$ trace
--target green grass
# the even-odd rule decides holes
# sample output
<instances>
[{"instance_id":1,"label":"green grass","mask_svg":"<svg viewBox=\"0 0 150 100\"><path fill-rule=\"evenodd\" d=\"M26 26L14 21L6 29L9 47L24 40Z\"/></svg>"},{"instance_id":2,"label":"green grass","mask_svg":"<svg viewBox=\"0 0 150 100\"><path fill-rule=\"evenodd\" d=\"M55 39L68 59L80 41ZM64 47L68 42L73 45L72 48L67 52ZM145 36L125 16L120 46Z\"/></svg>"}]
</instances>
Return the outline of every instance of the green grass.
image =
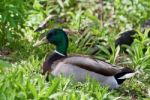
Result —
<instances>
[{"instance_id":1,"label":"green grass","mask_svg":"<svg viewBox=\"0 0 150 100\"><path fill-rule=\"evenodd\" d=\"M73 100L82 99L84 100L97 98L98 100L102 100L102 99L107 97L108 93L107 92L108 89L105 87L101 87L98 82L97 82L93 80L92 82L87 80L87 82L85 83L77 83L70 79L66 79L62 77L56 77L50 76L49 79L51 81L47 82L45 80L45 76L42 76L40 72L40 61L36 58L32 57L28 62L26 61L22 61L18 64L14 64L12 67L7 69L5 67L0 73L0 79L1 77L0 84L0 100L25 100L29 99L42 100L52 99L61 100Z\"/></svg>"},{"instance_id":2,"label":"green grass","mask_svg":"<svg viewBox=\"0 0 150 100\"><path fill-rule=\"evenodd\" d=\"M119 47L115 49L114 44L115 39L118 37L120 32L133 28L141 31L140 27L141 23L148 19L150 15L150 5L149 0L103 0L103 9L98 1L98 0L78 0L79 1L73 0L33 0L23 1L11 0L12 2L7 1L9 0L2 0L1 4L0 24L0 100L46 100L106 100L150 100L150 50L149 41L150 41L147 37L147 31L144 35L139 32L139 34L131 46L123 46L127 49L128 55L123 52ZM87 82L83 83L78 83L73 81L73 80L62 77L56 77L50 76L50 81L48 82L45 81L45 76L41 76L41 67L43 62L46 55L54 50L54 46L48 45L42 46L39 48L34 48L32 46L41 33L37 33L33 31L45 17L46 17L50 14L54 14L58 16L48 23L51 25L46 30L56 27L63 27L75 30L79 30L80 34L72 33L74 35L69 35L69 47L68 51L69 55L81 54L88 55L90 54L90 50L95 46L99 47L100 51L96 53L93 57L104 60L113 64L125 67L129 67L135 70L141 72L134 77L124 82L121 87L115 90L110 90L106 87L101 87L99 83L94 80L90 81L87 77ZM10 50L10 54L6 55L1 52L1 51ZM107 49L108 47L112 48L113 52L111 55ZM16 1L18 3L16 6Z\"/></svg>"},{"instance_id":3,"label":"green grass","mask_svg":"<svg viewBox=\"0 0 150 100\"><path fill-rule=\"evenodd\" d=\"M0 60L0 66L1 64L0 71L0 100L25 100L29 99L40 100L46 100L50 99L59 100L81 100L79 99L86 100L121 100L126 100L133 99L141 100L145 99L148 100L150 97L148 93L150 88L149 82L150 82L149 66L150 62L149 57L149 47L146 47L147 52L143 52L141 47L142 43L137 41L139 40L135 40L135 41L131 47L128 47L129 56L123 55L124 59L119 59L121 63L123 66L127 66L139 71L141 72L134 77L133 78L126 81L121 86L121 87L115 90L110 90L106 87L102 87L98 82L94 80L92 82L88 77L86 83L75 82L71 79L69 78L67 79L62 76L60 77L55 77L50 75L49 80L51 81L45 81L45 76L41 76L41 68L44 58L47 53L44 52L52 52L53 46L49 46L48 49L46 45L39 48L34 48L31 46L29 44L23 52L23 49L11 57L10 55L10 58L15 60L19 59L21 60L9 62L2 60ZM71 43L70 41L69 51L70 53L83 54L88 54L88 51L83 51L84 48L79 47L76 49L77 47L76 47L74 42L76 38L72 38L72 36L68 37L73 39ZM119 64L116 60L120 57L121 52L119 53L113 53L115 54L113 55L109 55L110 59L107 61L111 62L111 59L113 59L112 63ZM97 56L102 53L100 52L94 56L98 57ZM116 48L118 49L114 49L114 52L115 52L120 49ZM29 52L33 55L27 55L28 53ZM107 55L105 54L104 58ZM140 36L143 37L143 35ZM18 56L16 55L19 54Z\"/></svg>"}]
</instances>

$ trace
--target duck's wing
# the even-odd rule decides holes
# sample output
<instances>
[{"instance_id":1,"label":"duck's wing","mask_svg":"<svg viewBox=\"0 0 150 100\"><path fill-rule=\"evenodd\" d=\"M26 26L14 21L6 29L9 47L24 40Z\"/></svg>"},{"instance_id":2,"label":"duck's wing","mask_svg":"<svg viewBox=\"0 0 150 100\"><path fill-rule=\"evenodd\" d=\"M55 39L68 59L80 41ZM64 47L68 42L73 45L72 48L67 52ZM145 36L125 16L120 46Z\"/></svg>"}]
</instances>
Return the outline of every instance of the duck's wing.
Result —
<instances>
[{"instance_id":1,"label":"duck's wing","mask_svg":"<svg viewBox=\"0 0 150 100\"><path fill-rule=\"evenodd\" d=\"M97 60L87 57L73 56L74 57L69 57L64 59L63 62L67 64L67 63L70 64L74 65L87 70L97 73L101 74L105 76L111 76L116 74L120 72L121 72L121 68L113 67L114 66L110 64L103 61Z\"/></svg>"}]
</instances>

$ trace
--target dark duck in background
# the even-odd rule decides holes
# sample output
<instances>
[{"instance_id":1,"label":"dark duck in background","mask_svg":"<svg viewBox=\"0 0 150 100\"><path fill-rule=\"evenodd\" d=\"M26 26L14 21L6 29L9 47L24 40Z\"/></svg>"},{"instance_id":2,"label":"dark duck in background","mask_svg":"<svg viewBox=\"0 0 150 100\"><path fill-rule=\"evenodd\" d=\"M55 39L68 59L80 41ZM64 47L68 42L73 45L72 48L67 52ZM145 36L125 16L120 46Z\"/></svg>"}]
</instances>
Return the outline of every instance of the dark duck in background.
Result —
<instances>
[{"instance_id":1,"label":"dark duck in background","mask_svg":"<svg viewBox=\"0 0 150 100\"><path fill-rule=\"evenodd\" d=\"M47 34L47 36L38 41L34 44L35 47L45 43L50 43L56 46L56 50L51 54L47 57L43 65L43 74L50 73L55 76L58 76L62 74L64 77L68 77L72 76L74 80L82 82L87 80L86 79L87 73L88 73L90 78L92 79L96 79L98 81L103 85L107 85L108 86L112 89L112 88L116 88L120 86L126 79L131 77L135 75L135 72L132 70L128 68L124 68L112 65L103 61L102 61L85 56L67 56L68 40L67 34L61 29L51 29Z\"/></svg>"},{"instance_id":2,"label":"dark duck in background","mask_svg":"<svg viewBox=\"0 0 150 100\"><path fill-rule=\"evenodd\" d=\"M135 38L134 35L137 34L138 34L138 32L134 30L130 30L126 31L122 33L121 33L120 37L116 39L115 43L115 47L123 45L127 45L130 46L133 42ZM142 28L142 32L144 33L146 29L150 28L150 20L146 20L148 21L145 21L141 28ZM148 33L148 37L150 37L150 30Z\"/></svg>"},{"instance_id":3,"label":"dark duck in background","mask_svg":"<svg viewBox=\"0 0 150 100\"><path fill-rule=\"evenodd\" d=\"M133 36L139 33L137 31L132 29L133 30L130 30L120 33L120 35L115 41L115 47L125 45L129 46L133 43L135 38L137 37ZM148 21L145 21L143 25L141 27L142 33L143 33L148 29L150 28L150 20L146 20ZM112 49L109 47L108 49L110 53L112 53ZM122 48L123 52L124 50L126 54L127 53L125 48ZM148 37L150 38L150 30L148 33ZM98 49L97 52L99 51Z\"/></svg>"}]
</instances>

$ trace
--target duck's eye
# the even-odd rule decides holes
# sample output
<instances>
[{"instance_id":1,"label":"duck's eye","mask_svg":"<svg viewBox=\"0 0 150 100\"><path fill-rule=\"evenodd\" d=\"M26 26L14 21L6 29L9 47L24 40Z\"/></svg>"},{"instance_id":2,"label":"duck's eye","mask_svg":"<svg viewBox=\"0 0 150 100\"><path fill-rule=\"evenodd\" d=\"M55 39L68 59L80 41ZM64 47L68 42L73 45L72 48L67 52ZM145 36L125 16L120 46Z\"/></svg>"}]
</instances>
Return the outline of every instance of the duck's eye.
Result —
<instances>
[{"instance_id":1,"label":"duck's eye","mask_svg":"<svg viewBox=\"0 0 150 100\"><path fill-rule=\"evenodd\" d=\"M51 33L52 35L56 35L54 34L57 32L53 31Z\"/></svg>"},{"instance_id":2,"label":"duck's eye","mask_svg":"<svg viewBox=\"0 0 150 100\"><path fill-rule=\"evenodd\" d=\"M53 34L55 33L51 33L51 36L55 35Z\"/></svg>"},{"instance_id":3,"label":"duck's eye","mask_svg":"<svg viewBox=\"0 0 150 100\"><path fill-rule=\"evenodd\" d=\"M53 33L49 33L48 32L47 37L48 40L53 37L54 34Z\"/></svg>"},{"instance_id":4,"label":"duck's eye","mask_svg":"<svg viewBox=\"0 0 150 100\"><path fill-rule=\"evenodd\" d=\"M50 36L50 37L55 35L54 34L52 31L50 34L47 35Z\"/></svg>"}]
</instances>

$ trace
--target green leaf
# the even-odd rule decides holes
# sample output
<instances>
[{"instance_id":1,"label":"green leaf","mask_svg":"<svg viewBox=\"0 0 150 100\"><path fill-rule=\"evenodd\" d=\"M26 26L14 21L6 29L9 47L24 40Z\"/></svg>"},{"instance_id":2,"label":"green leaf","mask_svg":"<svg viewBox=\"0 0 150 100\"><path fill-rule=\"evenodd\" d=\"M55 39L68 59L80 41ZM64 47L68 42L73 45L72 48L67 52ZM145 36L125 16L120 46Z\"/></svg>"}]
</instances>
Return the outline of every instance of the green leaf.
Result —
<instances>
[{"instance_id":1,"label":"green leaf","mask_svg":"<svg viewBox=\"0 0 150 100\"><path fill-rule=\"evenodd\" d=\"M7 100L7 99L4 93L0 93L0 100Z\"/></svg>"},{"instance_id":2,"label":"green leaf","mask_svg":"<svg viewBox=\"0 0 150 100\"><path fill-rule=\"evenodd\" d=\"M114 63L115 61L116 60L118 55L119 55L120 47L119 45L116 49L116 52L114 58Z\"/></svg>"},{"instance_id":3,"label":"green leaf","mask_svg":"<svg viewBox=\"0 0 150 100\"><path fill-rule=\"evenodd\" d=\"M29 82L31 81L29 79L27 85L28 83L28 87L35 99L36 98L37 100L38 96L37 91L35 86Z\"/></svg>"},{"instance_id":4,"label":"green leaf","mask_svg":"<svg viewBox=\"0 0 150 100\"><path fill-rule=\"evenodd\" d=\"M64 5L62 0L57 0L57 1L62 8L64 8Z\"/></svg>"},{"instance_id":5,"label":"green leaf","mask_svg":"<svg viewBox=\"0 0 150 100\"><path fill-rule=\"evenodd\" d=\"M42 6L39 4L38 0L35 0L33 5L34 9L39 10L40 10Z\"/></svg>"},{"instance_id":6,"label":"green leaf","mask_svg":"<svg viewBox=\"0 0 150 100\"><path fill-rule=\"evenodd\" d=\"M54 79L56 80L53 80L51 85L48 89L45 95L47 97L49 97L56 89L57 88L60 81L58 79Z\"/></svg>"},{"instance_id":7,"label":"green leaf","mask_svg":"<svg viewBox=\"0 0 150 100\"><path fill-rule=\"evenodd\" d=\"M12 67L12 63L11 65L10 63L6 61L0 60L0 69L7 67Z\"/></svg>"}]
</instances>

